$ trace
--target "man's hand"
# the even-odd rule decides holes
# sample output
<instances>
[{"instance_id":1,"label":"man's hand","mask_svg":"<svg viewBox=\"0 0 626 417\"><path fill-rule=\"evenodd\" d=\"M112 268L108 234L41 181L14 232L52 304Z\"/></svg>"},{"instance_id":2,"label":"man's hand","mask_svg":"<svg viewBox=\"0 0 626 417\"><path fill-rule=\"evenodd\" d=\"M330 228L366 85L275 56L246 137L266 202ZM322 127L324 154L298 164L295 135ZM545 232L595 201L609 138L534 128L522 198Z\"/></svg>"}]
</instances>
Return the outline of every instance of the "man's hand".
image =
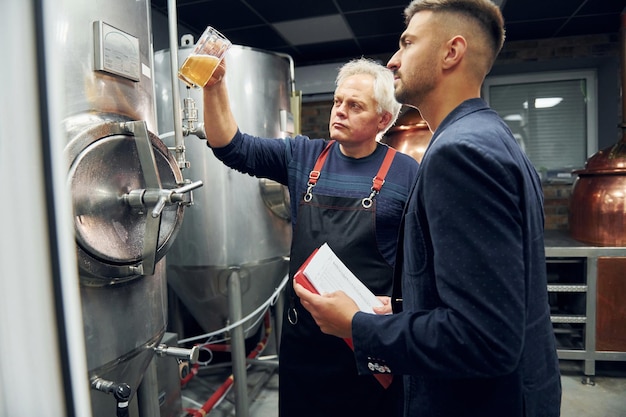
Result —
<instances>
[{"instance_id":1,"label":"man's hand","mask_svg":"<svg viewBox=\"0 0 626 417\"><path fill-rule=\"evenodd\" d=\"M296 293L300 298L302 304L312 316L320 328L324 333L343 338L352 338L351 324L353 316L360 310L355 302L342 291L321 295L316 294L309 291L294 281L294 289Z\"/></svg>"},{"instance_id":2,"label":"man's hand","mask_svg":"<svg viewBox=\"0 0 626 417\"><path fill-rule=\"evenodd\" d=\"M203 89L204 118L205 122L204 125L206 133L207 144L212 148L220 148L228 145L231 141L237 132L238 126L231 108L227 87L224 76L226 69L226 59L223 59Z\"/></svg>"},{"instance_id":3,"label":"man's hand","mask_svg":"<svg viewBox=\"0 0 626 417\"><path fill-rule=\"evenodd\" d=\"M379 307L374 307L373 309L375 313L380 315L391 314L392 312L391 297L387 296L377 296L377 297L383 304L383 306Z\"/></svg>"},{"instance_id":4,"label":"man's hand","mask_svg":"<svg viewBox=\"0 0 626 417\"><path fill-rule=\"evenodd\" d=\"M224 58L219 64L214 71L211 77L207 82L207 83L204 88L209 87L208 89L219 82L223 79L226 72L226 59Z\"/></svg>"}]
</instances>

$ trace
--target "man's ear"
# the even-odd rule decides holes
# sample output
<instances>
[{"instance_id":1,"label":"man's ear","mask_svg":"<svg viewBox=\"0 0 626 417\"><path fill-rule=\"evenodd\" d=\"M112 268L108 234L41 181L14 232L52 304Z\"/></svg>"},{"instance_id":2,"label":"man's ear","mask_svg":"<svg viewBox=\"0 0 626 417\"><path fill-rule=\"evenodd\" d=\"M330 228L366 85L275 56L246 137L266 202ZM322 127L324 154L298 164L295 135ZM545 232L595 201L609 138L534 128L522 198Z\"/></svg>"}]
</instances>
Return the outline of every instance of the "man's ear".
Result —
<instances>
[{"instance_id":1,"label":"man's ear","mask_svg":"<svg viewBox=\"0 0 626 417\"><path fill-rule=\"evenodd\" d=\"M467 49L467 42L465 38L461 35L457 35L448 41L447 45L447 52L444 58L443 63L443 68L447 69L451 68L460 63L464 56Z\"/></svg>"},{"instance_id":2,"label":"man's ear","mask_svg":"<svg viewBox=\"0 0 626 417\"><path fill-rule=\"evenodd\" d=\"M381 118L378 124L379 131L382 131L388 125L392 118L392 114L390 113L391 112L385 111L381 117Z\"/></svg>"}]
</instances>

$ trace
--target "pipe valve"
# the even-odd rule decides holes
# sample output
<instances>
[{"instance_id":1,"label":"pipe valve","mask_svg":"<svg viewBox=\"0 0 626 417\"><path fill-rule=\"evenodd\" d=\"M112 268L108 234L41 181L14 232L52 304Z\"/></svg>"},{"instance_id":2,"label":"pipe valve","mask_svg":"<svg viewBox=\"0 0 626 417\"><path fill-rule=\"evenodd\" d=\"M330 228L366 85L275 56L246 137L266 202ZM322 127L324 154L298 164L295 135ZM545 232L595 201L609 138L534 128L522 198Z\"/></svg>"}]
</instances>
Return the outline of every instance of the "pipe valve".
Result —
<instances>
[{"instance_id":1,"label":"pipe valve","mask_svg":"<svg viewBox=\"0 0 626 417\"><path fill-rule=\"evenodd\" d=\"M116 417L129 417L129 411L128 409L132 390L127 383L118 383L113 381L109 381L101 378L92 378L91 385L92 388L107 394L112 394L117 401L117 408Z\"/></svg>"},{"instance_id":2,"label":"pipe valve","mask_svg":"<svg viewBox=\"0 0 626 417\"><path fill-rule=\"evenodd\" d=\"M189 349L185 348L171 347L164 344L160 344L154 348L156 354L162 357L165 356L170 356L189 361L193 364L197 362L199 355L199 350L198 346L194 346Z\"/></svg>"},{"instance_id":3,"label":"pipe valve","mask_svg":"<svg viewBox=\"0 0 626 417\"><path fill-rule=\"evenodd\" d=\"M190 205L192 200L190 191L203 185L203 181L196 181L175 189L149 189L151 188L131 190L128 194L123 196L124 201L133 208L142 210L147 206L153 206L151 213L152 218L156 218L160 216L165 206L178 203Z\"/></svg>"},{"instance_id":4,"label":"pipe valve","mask_svg":"<svg viewBox=\"0 0 626 417\"><path fill-rule=\"evenodd\" d=\"M198 113L198 109L193 98L189 97L183 99L183 122L184 124L183 129L183 133L186 137L191 134L195 135L201 139L206 139L206 135L204 127L204 123L197 121L199 120Z\"/></svg>"}]
</instances>

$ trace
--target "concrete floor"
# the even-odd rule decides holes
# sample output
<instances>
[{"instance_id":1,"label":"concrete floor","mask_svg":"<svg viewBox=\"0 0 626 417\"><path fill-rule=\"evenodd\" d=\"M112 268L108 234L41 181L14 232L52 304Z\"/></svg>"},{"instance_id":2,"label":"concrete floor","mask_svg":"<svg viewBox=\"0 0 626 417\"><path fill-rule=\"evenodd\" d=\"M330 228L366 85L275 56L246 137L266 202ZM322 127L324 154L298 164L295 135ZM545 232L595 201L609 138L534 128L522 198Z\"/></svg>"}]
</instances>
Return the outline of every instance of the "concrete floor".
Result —
<instances>
[{"instance_id":1,"label":"concrete floor","mask_svg":"<svg viewBox=\"0 0 626 417\"><path fill-rule=\"evenodd\" d=\"M626 362L596 362L596 375L594 379L595 385L584 384L582 362L574 361L561 361L561 367L563 391L561 417L626 417ZM247 375L249 392L248 417L278 417L278 378L275 368L255 365L250 368ZM197 375L182 392L184 407L199 408L222 383L229 376L230 370L226 368L221 371ZM234 403L234 392L232 389L228 394L207 416L214 417L231 417L236 415L236 407Z\"/></svg>"},{"instance_id":2,"label":"concrete floor","mask_svg":"<svg viewBox=\"0 0 626 417\"><path fill-rule=\"evenodd\" d=\"M596 362L596 375L593 379L595 385L591 385L582 383L583 368L582 362L566 361L561 361L561 369L563 392L561 412L561 417L626 417L626 362Z\"/></svg>"},{"instance_id":3,"label":"concrete floor","mask_svg":"<svg viewBox=\"0 0 626 417\"><path fill-rule=\"evenodd\" d=\"M626 417L626 361L595 361L595 374L590 385L584 375L584 361L561 360L560 364L563 393L562 398L561 417ZM235 402L235 391L232 387L225 397L206 415L210 417L232 417L237 415L247 417L278 417L278 393L279 379L277 373L276 334L268 338L266 347L257 362L251 364L246 375L248 390L248 416L243 412L237 413ZM183 408L199 409L231 374L232 369L229 363L222 363L200 373L182 389L182 402Z\"/></svg>"}]
</instances>

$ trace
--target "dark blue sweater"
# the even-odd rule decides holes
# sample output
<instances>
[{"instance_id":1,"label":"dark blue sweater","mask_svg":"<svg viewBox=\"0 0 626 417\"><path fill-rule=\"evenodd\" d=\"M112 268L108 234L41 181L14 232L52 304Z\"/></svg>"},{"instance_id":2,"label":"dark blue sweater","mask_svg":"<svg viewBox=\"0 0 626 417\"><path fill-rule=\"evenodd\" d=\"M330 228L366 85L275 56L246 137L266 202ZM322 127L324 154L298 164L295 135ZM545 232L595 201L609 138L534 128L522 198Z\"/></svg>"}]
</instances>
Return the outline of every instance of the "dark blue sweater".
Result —
<instances>
[{"instance_id":1,"label":"dark blue sweater","mask_svg":"<svg viewBox=\"0 0 626 417\"><path fill-rule=\"evenodd\" d=\"M304 136L280 139L265 139L238 132L227 147L213 149L215 156L228 166L244 173L262 178L269 178L289 187L291 203L292 225L296 224L299 205L306 190L309 175L319 155L328 142L322 139L310 139ZM399 226L402 212L419 165L412 157L398 152L388 173L380 194L376 198L376 227L379 249L390 265L394 265ZM372 180L381 165L388 146L380 143L374 153L364 158L356 159L347 157L341 153L338 143L334 143L313 192L323 195L363 198L369 196L372 185Z\"/></svg>"}]
</instances>

